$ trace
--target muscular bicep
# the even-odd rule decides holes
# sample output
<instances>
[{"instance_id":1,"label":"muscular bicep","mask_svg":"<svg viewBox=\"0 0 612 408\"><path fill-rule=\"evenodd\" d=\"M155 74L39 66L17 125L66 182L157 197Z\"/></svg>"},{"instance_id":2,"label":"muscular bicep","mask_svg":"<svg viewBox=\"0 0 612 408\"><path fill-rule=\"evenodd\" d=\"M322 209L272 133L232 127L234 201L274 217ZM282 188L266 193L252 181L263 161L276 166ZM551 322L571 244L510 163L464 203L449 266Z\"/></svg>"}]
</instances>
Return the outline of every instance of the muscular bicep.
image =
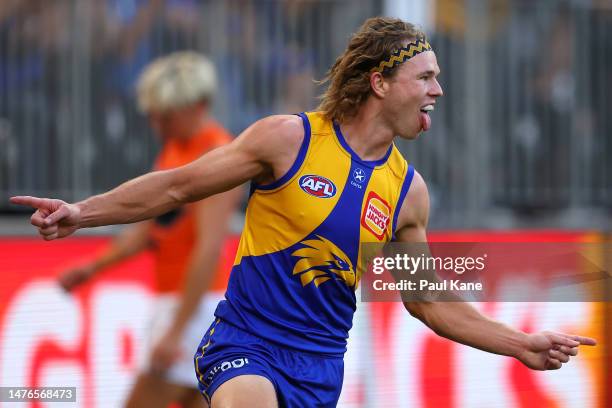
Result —
<instances>
[{"instance_id":1,"label":"muscular bicep","mask_svg":"<svg viewBox=\"0 0 612 408\"><path fill-rule=\"evenodd\" d=\"M218 148L205 154L195 161L185 166L172 170L180 180L176 183L177 189L177 195L181 196L180 200L186 202L196 201L234 188L259 175L266 171L267 163L254 153L245 148L236 140L231 143Z\"/></svg>"},{"instance_id":2,"label":"muscular bicep","mask_svg":"<svg viewBox=\"0 0 612 408\"><path fill-rule=\"evenodd\" d=\"M402 204L399 215L396 234L396 241L401 242L427 242L426 232L429 216L429 196L426 184L421 175L415 171L413 180L409 190Z\"/></svg>"},{"instance_id":3,"label":"muscular bicep","mask_svg":"<svg viewBox=\"0 0 612 408\"><path fill-rule=\"evenodd\" d=\"M233 189L249 180L264 180L268 178L273 178L284 170L289 157L296 156L304 136L304 132L300 118L296 116L280 115L266 118L257 122L251 126L232 142L209 152L188 165L171 170L176 181L173 185L175 189L171 194L175 194L178 200L185 202L196 201L209 196Z\"/></svg>"}]
</instances>

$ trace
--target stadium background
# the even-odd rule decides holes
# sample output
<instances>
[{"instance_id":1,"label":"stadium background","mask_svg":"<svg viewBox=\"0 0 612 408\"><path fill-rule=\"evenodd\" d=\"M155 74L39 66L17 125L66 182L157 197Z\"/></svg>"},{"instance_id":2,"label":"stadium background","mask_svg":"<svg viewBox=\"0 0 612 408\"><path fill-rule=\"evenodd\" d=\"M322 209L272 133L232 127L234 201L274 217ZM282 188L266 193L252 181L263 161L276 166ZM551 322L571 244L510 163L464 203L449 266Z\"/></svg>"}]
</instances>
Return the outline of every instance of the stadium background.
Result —
<instances>
[{"instance_id":1,"label":"stadium background","mask_svg":"<svg viewBox=\"0 0 612 408\"><path fill-rule=\"evenodd\" d=\"M144 118L135 111L134 82L141 69L155 57L180 49L198 49L212 57L220 72L220 92L213 110L218 119L236 134L262 115L314 109L320 88L315 84L345 46L348 37L366 17L382 14L393 15L418 23L429 33L442 70L440 81L446 93L433 114L433 128L416 142L398 144L428 182L432 198L431 239L557 241L599 237L605 239L612 223L612 118L609 97L612 92L612 0L317 0L3 0L0 4L0 192L0 274L0 386L78 386L78 407L119 407L133 377L135 357L150 300L149 258L145 255L114 269L72 297L62 294L52 279L61 269L93 255L116 229L101 228L61 242L45 243L34 237L24 212L7 204L9 195L29 194L77 200L106 189L148 170L159 147ZM610 306L604 303L535 303L478 304L491 316L527 330L549 328L595 335L601 343L558 372L532 373L510 359L493 356L437 338L395 304L361 303L351 335L341 407L611 407ZM233 228L239 234L242 214L236 215ZM230 241L225 252L229 263L234 242Z\"/></svg>"}]
</instances>

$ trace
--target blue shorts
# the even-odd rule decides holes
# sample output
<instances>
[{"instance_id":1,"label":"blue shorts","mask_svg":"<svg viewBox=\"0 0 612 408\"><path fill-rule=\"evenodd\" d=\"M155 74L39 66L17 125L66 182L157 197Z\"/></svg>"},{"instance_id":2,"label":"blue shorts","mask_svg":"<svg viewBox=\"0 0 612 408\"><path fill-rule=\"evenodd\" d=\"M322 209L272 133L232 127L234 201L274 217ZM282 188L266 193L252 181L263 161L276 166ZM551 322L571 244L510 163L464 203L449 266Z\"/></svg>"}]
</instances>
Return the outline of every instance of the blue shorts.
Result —
<instances>
[{"instance_id":1,"label":"blue shorts","mask_svg":"<svg viewBox=\"0 0 612 408\"><path fill-rule=\"evenodd\" d=\"M209 403L213 394L221 384L239 375L260 375L270 380L274 386L280 407L294 408L301 407L335 407L339 400L343 379L344 363L341 357L323 357L278 346L242 330L218 318L207 331L201 342L195 355L195 367L200 390Z\"/></svg>"}]
</instances>

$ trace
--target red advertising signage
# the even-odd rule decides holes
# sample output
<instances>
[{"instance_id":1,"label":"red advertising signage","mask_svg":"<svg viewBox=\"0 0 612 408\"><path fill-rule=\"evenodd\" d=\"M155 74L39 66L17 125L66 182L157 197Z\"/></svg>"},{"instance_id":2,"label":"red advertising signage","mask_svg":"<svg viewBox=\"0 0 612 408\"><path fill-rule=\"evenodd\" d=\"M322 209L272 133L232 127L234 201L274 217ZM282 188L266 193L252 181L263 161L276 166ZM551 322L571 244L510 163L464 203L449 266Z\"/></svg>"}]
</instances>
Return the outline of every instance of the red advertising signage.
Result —
<instances>
[{"instance_id":1,"label":"red advertising signage","mask_svg":"<svg viewBox=\"0 0 612 408\"><path fill-rule=\"evenodd\" d=\"M605 305L597 303L524 302L516 303L480 303L474 305L495 319L526 331L549 329L580 333L601 340L597 347L583 349L578 357L558 371L544 372L530 371L511 358L492 355L440 338L406 312L401 303L361 303L358 307L345 360L345 379L340 407L605 407ZM147 255L139 256L107 271L72 294L65 294L56 283L58 272L92 258L109 240L105 238L78 238L49 242L33 238L1 238L0 247L0 387L77 387L77 407L121 407L135 375L139 350L152 299L151 259ZM546 231L490 233L456 232L431 234L430 240L445 242L529 241L548 242L586 239L593 236L584 233ZM232 238L225 251L225 265L231 266L237 240ZM19 405L38 407L47 406L41 402Z\"/></svg>"}]
</instances>

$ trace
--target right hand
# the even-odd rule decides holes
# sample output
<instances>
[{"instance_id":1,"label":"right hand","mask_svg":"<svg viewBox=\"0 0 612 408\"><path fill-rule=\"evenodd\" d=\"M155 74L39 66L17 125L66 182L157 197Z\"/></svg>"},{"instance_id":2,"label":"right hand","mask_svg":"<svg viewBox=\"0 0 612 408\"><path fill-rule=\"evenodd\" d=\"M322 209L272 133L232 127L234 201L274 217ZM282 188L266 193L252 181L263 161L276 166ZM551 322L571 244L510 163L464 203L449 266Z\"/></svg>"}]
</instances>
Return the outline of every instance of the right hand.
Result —
<instances>
[{"instance_id":1,"label":"right hand","mask_svg":"<svg viewBox=\"0 0 612 408\"><path fill-rule=\"evenodd\" d=\"M80 285L90 279L95 273L95 269L93 265L89 264L82 266L78 267L68 270L60 275L58 279L58 282L63 289L68 292L72 291L75 287Z\"/></svg>"},{"instance_id":2,"label":"right hand","mask_svg":"<svg viewBox=\"0 0 612 408\"><path fill-rule=\"evenodd\" d=\"M14 204L29 206L38 210L31 216L31 224L37 227L40 234L44 240L52 240L65 237L70 235L78 229L81 217L79 207L73 204L69 204L61 200L26 196L11 197L10 201Z\"/></svg>"}]
</instances>

